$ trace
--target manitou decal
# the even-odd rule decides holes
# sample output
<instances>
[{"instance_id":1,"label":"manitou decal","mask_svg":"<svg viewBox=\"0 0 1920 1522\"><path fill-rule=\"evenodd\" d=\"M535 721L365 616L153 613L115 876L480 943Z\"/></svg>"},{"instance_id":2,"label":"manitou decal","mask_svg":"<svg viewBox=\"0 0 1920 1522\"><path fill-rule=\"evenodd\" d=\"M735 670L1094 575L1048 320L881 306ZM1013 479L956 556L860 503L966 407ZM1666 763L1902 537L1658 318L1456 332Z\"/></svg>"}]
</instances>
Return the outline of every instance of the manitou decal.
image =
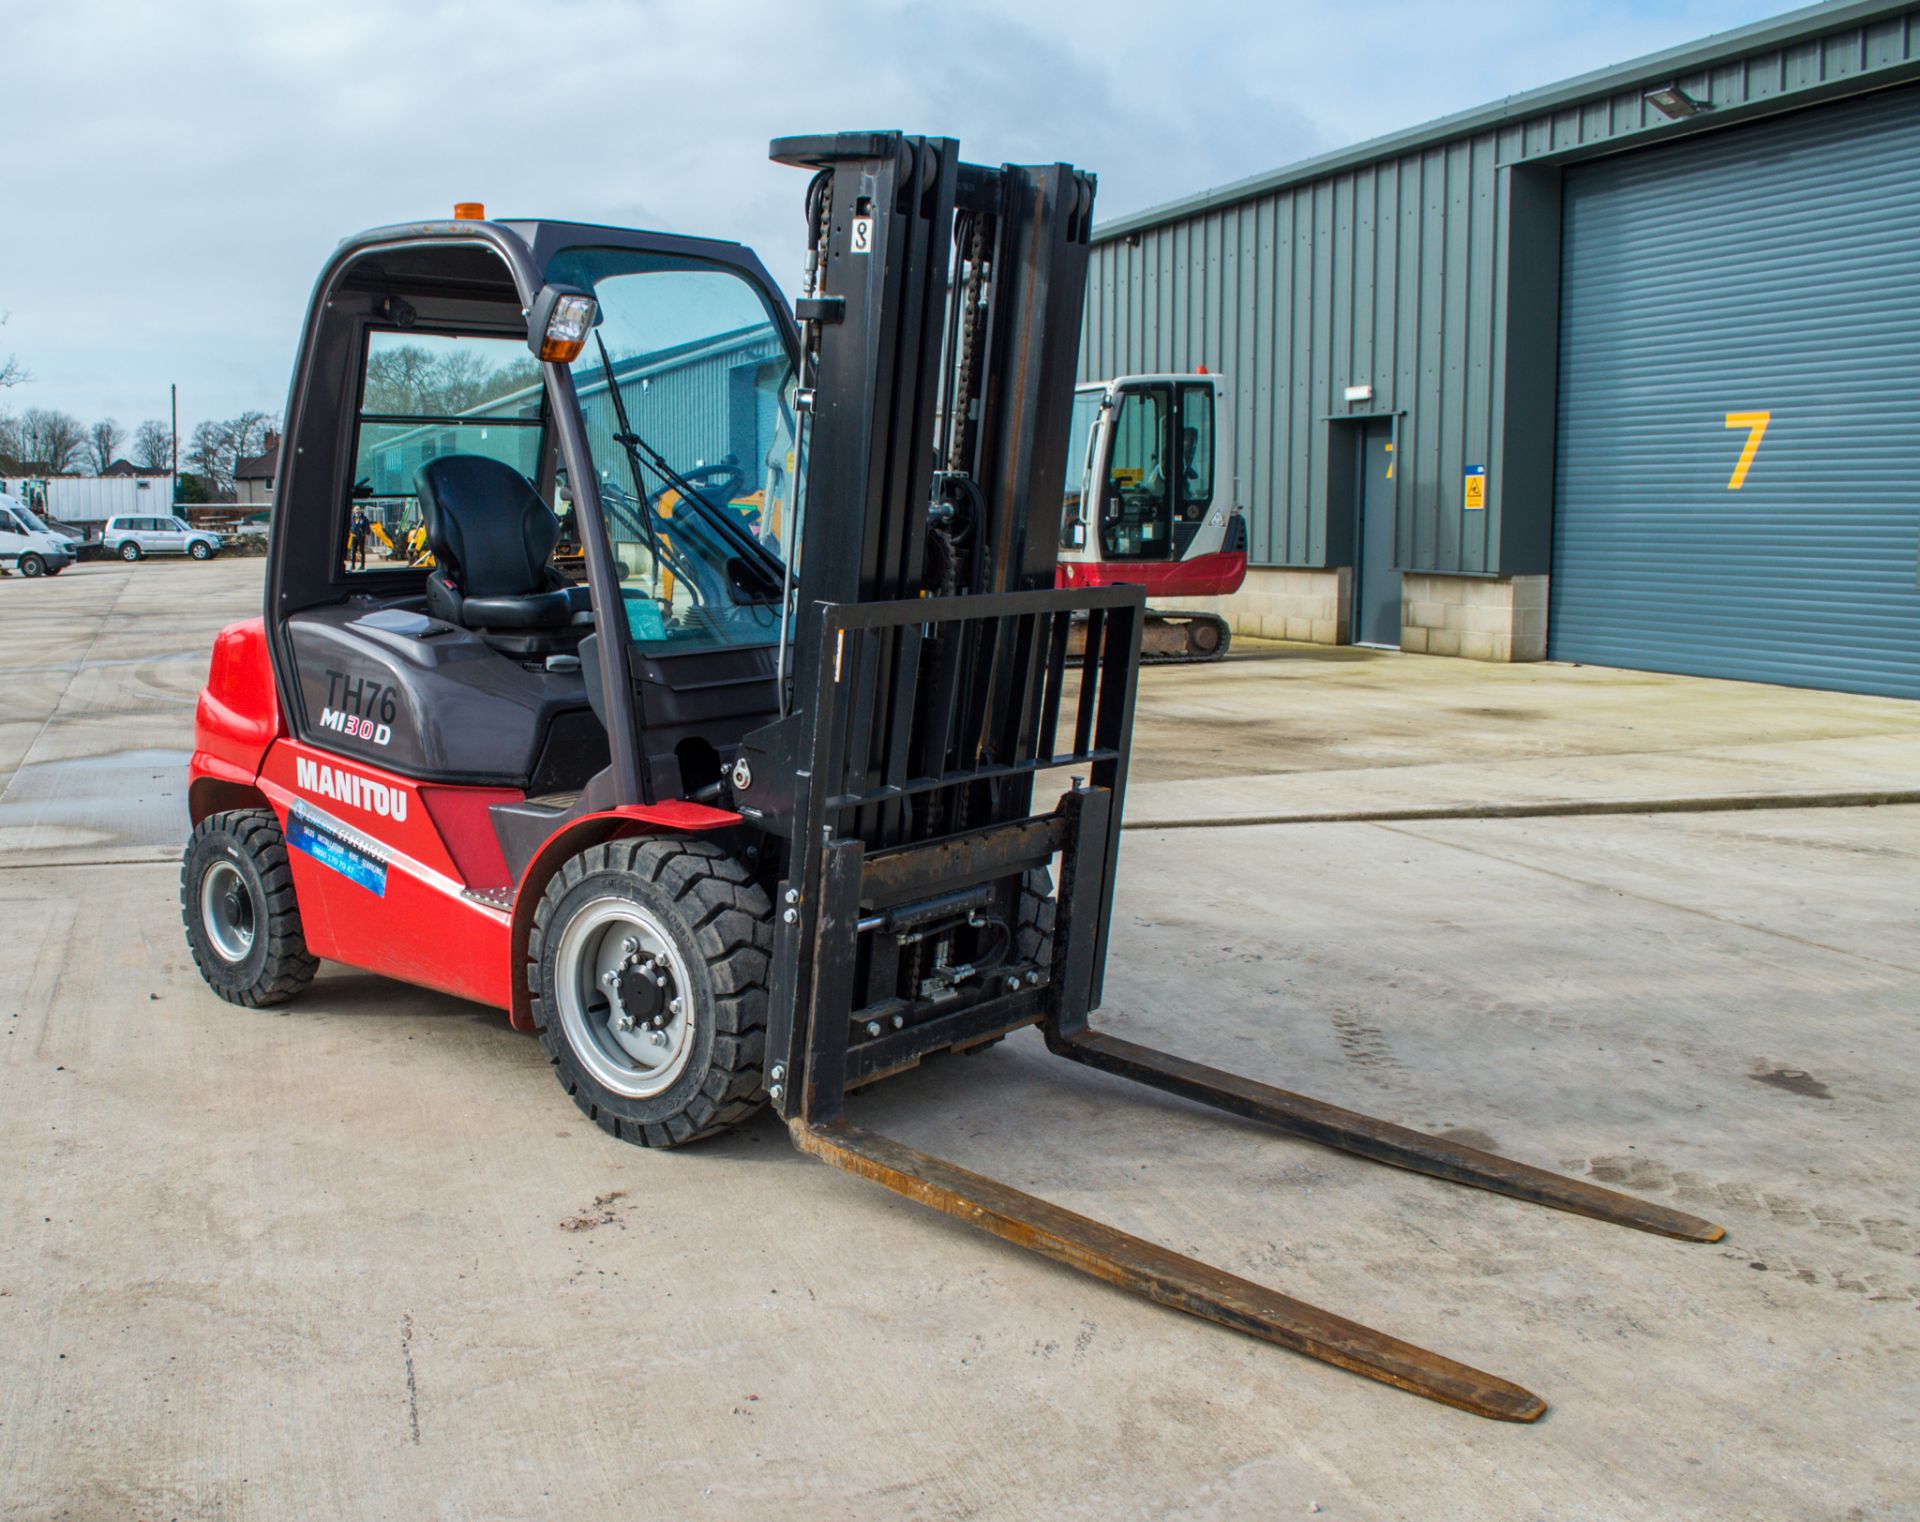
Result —
<instances>
[{"instance_id":1,"label":"manitou decal","mask_svg":"<svg viewBox=\"0 0 1920 1522\"><path fill-rule=\"evenodd\" d=\"M300 789L397 822L404 821L407 815L407 796L404 791L356 774L344 768L296 757L296 784Z\"/></svg>"}]
</instances>

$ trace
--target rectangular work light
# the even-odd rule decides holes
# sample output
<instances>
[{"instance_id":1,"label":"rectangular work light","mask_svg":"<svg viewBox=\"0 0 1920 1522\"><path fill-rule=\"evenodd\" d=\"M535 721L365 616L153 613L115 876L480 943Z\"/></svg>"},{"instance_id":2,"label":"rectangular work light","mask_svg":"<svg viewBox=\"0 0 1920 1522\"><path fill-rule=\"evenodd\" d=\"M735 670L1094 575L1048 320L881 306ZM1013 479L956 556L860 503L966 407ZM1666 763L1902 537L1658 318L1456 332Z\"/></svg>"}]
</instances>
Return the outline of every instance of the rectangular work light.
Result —
<instances>
[{"instance_id":1,"label":"rectangular work light","mask_svg":"<svg viewBox=\"0 0 1920 1522\"><path fill-rule=\"evenodd\" d=\"M1684 119L1712 109L1711 103L1696 99L1675 83L1646 91L1644 99L1656 109L1671 119Z\"/></svg>"}]
</instances>

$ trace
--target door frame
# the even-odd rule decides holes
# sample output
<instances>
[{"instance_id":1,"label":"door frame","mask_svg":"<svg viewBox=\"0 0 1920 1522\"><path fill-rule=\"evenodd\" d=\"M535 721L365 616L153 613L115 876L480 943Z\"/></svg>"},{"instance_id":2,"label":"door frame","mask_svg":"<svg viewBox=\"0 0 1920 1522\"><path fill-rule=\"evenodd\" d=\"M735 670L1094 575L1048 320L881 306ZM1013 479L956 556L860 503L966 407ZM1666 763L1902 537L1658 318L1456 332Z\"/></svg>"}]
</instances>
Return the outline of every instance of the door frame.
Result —
<instances>
[{"instance_id":1,"label":"door frame","mask_svg":"<svg viewBox=\"0 0 1920 1522\"><path fill-rule=\"evenodd\" d=\"M1359 457L1368 424L1388 422L1395 467L1391 497L1390 556L1393 568L1401 573L1398 533L1403 474L1399 469L1403 432L1401 420L1409 414L1402 408L1329 415L1327 521L1329 561L1335 545L1344 545L1349 577L1349 611L1344 630L1349 643L1359 644L1361 565L1361 538L1363 527L1362 481L1359 470Z\"/></svg>"}]
</instances>

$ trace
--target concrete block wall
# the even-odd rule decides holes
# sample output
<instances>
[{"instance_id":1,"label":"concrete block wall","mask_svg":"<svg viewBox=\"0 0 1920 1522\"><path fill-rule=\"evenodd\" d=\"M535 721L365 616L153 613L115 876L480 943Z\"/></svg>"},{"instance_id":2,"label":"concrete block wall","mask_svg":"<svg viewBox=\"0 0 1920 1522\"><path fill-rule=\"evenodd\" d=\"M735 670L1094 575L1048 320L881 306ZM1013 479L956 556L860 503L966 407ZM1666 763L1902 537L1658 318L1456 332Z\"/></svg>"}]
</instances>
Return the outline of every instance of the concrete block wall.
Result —
<instances>
[{"instance_id":1,"label":"concrete block wall","mask_svg":"<svg viewBox=\"0 0 1920 1522\"><path fill-rule=\"evenodd\" d=\"M1527 576L1497 579L1422 573L1402 574L1402 650L1499 662L1543 660L1546 654L1547 576Z\"/></svg>"},{"instance_id":2,"label":"concrete block wall","mask_svg":"<svg viewBox=\"0 0 1920 1522\"><path fill-rule=\"evenodd\" d=\"M1347 644L1351 625L1352 569L1343 567L1322 570L1250 568L1240 591L1229 597L1162 600L1167 604L1205 609L1225 616L1234 632L1268 638L1331 644Z\"/></svg>"}]
</instances>

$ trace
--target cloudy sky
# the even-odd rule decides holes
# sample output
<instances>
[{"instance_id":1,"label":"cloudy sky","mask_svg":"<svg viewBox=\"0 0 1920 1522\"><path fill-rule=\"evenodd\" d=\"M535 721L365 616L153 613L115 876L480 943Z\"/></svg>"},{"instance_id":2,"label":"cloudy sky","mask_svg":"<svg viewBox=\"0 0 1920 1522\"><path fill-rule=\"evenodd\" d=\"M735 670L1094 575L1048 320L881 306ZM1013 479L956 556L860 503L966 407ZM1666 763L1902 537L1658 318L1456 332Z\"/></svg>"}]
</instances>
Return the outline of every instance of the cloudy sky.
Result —
<instances>
[{"instance_id":1,"label":"cloudy sky","mask_svg":"<svg viewBox=\"0 0 1920 1522\"><path fill-rule=\"evenodd\" d=\"M950 134L985 162L1066 159L1099 172L1101 215L1110 217L1793 8L1772 0L1106 0L980 0L949 4L764 0L227 0L0 0L0 314L0 359L14 352L34 381L0 395L0 411L44 405L133 425L166 414L168 382L180 384L182 434L198 419L282 408L295 330L319 264L339 237L367 226L447 213L455 200L482 199L496 215L538 214L738 238L754 246L789 290L799 275L801 173L767 163L766 140L784 132L877 126Z\"/></svg>"}]
</instances>

